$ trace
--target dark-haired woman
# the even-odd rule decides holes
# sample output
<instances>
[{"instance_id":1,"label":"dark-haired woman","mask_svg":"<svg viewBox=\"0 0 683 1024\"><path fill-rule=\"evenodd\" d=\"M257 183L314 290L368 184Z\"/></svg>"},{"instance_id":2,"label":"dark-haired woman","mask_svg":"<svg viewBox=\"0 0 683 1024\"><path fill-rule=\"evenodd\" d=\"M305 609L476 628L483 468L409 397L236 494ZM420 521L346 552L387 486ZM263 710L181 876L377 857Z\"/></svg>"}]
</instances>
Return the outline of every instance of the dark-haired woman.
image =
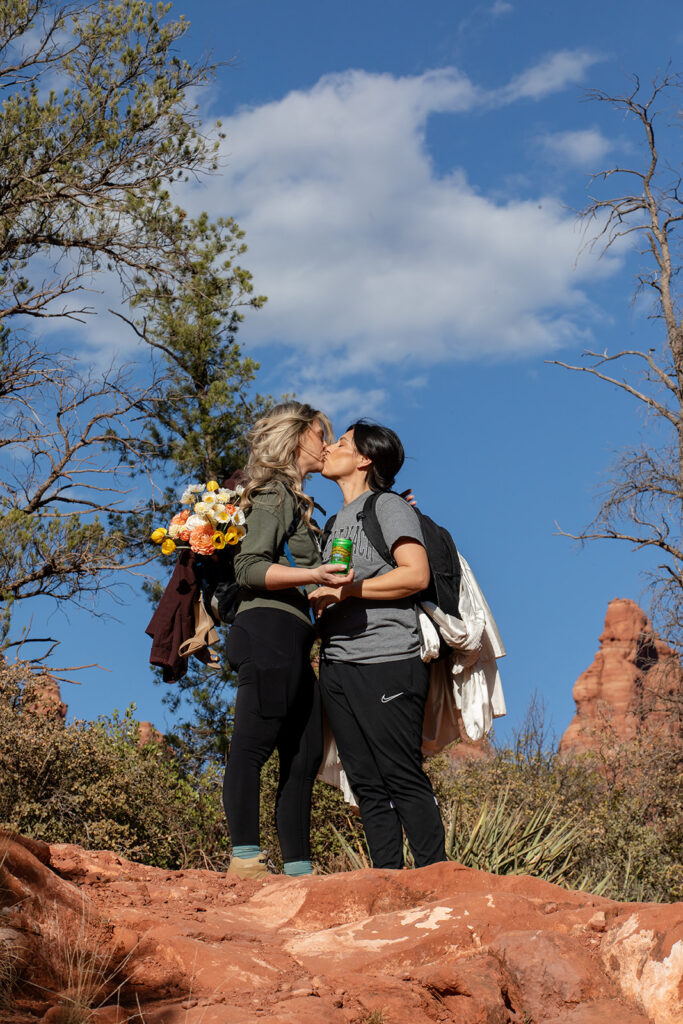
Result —
<instances>
[{"instance_id":1,"label":"dark-haired woman","mask_svg":"<svg viewBox=\"0 0 683 1024\"><path fill-rule=\"evenodd\" d=\"M326 446L323 475L339 484L345 502L336 517L322 560L328 561L333 537L349 537L353 543L354 582L339 586L324 586L313 592L310 599L320 619L322 642L320 684L324 705L347 776L357 798L374 868L402 868L404 829L417 867L445 860L443 826L432 788L422 768L421 746L424 709L429 683L427 666L420 660L420 638L413 596L428 585L430 572L418 516L401 496L389 492L404 461L403 446L391 429L361 421L352 425L337 442ZM375 505L378 522L397 566L386 565L367 539L360 516L371 491L383 492Z\"/></svg>"}]
</instances>

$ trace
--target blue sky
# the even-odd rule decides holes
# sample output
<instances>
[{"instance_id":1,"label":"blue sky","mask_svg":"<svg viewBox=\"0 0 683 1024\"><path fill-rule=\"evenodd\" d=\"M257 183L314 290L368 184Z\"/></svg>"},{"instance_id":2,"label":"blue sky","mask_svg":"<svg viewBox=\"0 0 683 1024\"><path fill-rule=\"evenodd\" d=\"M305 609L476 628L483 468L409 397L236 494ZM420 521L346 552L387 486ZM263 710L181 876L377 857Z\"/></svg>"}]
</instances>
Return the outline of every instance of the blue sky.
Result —
<instances>
[{"instance_id":1,"label":"blue sky","mask_svg":"<svg viewBox=\"0 0 683 1024\"><path fill-rule=\"evenodd\" d=\"M356 415L369 415L396 428L409 456L399 484L413 487L423 509L450 529L486 592L509 652L500 667L510 715L496 729L503 738L520 719L534 690L544 698L558 735L573 716L572 683L594 656L608 601L615 596L641 599L647 556L607 542L579 549L556 530L578 530L589 521L613 451L637 440L646 427L628 398L601 383L546 364L553 357L575 362L585 347L614 350L661 342L640 305L631 305L636 258L625 249L602 260L584 251L574 212L585 205L588 174L615 163L638 160L638 139L626 122L604 105L585 102L586 88L625 91L631 71L647 80L667 66L681 67L683 13L675 2L562 2L406 3L220 2L205 0L191 11L187 52L232 59L210 91L198 97L208 123L222 119L221 173L183 187L179 197L191 211L234 216L246 232L246 265L269 302L263 311L249 313L240 334L245 350L262 361L257 389L275 394L291 391L329 411L340 433ZM73 716L89 718L136 701L139 717L170 725L148 670L147 607L133 580L116 605L99 607L115 617L98 621L73 611L51 613L48 624L62 639L61 664L99 663L111 671L81 672L82 685L63 687ZM101 315L72 344L95 361L114 351L135 354L115 321ZM338 501L335 486L318 480L311 491L330 511ZM47 612L36 605L34 623Z\"/></svg>"}]
</instances>

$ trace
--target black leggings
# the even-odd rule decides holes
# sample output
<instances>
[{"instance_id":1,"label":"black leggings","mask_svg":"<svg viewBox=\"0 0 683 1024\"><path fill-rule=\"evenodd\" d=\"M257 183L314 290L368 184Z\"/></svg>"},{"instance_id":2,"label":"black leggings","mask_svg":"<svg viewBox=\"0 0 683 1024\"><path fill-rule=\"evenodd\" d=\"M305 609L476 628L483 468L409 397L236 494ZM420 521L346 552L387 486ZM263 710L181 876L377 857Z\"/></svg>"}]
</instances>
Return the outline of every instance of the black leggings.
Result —
<instances>
[{"instance_id":1,"label":"black leggings","mask_svg":"<svg viewBox=\"0 0 683 1024\"><path fill-rule=\"evenodd\" d=\"M238 615L230 630L227 643L228 660L238 676L234 724L223 788L223 801L233 846L260 845L259 814L261 769L276 748L279 754L280 770L275 815L282 856L285 862L310 859L310 812L312 788L322 757L322 730L319 691L310 662L310 651L314 635L311 627L290 612L264 608L253 608Z\"/></svg>"}]
</instances>

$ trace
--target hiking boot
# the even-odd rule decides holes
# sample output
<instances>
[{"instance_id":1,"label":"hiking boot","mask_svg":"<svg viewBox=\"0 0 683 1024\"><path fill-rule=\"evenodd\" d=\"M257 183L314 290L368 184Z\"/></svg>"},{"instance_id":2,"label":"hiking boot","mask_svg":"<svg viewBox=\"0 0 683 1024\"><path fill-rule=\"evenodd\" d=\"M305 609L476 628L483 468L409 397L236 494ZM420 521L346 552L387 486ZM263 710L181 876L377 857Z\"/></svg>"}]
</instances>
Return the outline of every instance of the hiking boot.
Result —
<instances>
[{"instance_id":1,"label":"hiking boot","mask_svg":"<svg viewBox=\"0 0 683 1024\"><path fill-rule=\"evenodd\" d=\"M256 879L264 877L267 873L267 859L265 853L259 853L258 855L248 858L244 858L232 857L230 863L227 874L235 876L242 879Z\"/></svg>"}]
</instances>

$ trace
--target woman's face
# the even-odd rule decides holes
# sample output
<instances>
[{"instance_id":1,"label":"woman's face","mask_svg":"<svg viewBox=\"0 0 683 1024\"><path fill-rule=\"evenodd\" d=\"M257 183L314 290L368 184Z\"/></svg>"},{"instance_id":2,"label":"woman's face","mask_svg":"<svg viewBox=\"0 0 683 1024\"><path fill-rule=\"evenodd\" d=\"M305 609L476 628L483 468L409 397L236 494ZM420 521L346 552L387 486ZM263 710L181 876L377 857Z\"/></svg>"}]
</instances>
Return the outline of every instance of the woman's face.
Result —
<instances>
[{"instance_id":1,"label":"woman's face","mask_svg":"<svg viewBox=\"0 0 683 1024\"><path fill-rule=\"evenodd\" d=\"M325 436L323 427L319 420L315 420L301 436L297 453L297 461L302 477L313 472L319 472L323 469L325 442Z\"/></svg>"},{"instance_id":2,"label":"woman's face","mask_svg":"<svg viewBox=\"0 0 683 1024\"><path fill-rule=\"evenodd\" d=\"M322 474L326 478L337 480L350 475L359 468L359 462L364 460L355 447L353 437L353 431L349 430L335 442L324 447L324 462Z\"/></svg>"}]
</instances>

